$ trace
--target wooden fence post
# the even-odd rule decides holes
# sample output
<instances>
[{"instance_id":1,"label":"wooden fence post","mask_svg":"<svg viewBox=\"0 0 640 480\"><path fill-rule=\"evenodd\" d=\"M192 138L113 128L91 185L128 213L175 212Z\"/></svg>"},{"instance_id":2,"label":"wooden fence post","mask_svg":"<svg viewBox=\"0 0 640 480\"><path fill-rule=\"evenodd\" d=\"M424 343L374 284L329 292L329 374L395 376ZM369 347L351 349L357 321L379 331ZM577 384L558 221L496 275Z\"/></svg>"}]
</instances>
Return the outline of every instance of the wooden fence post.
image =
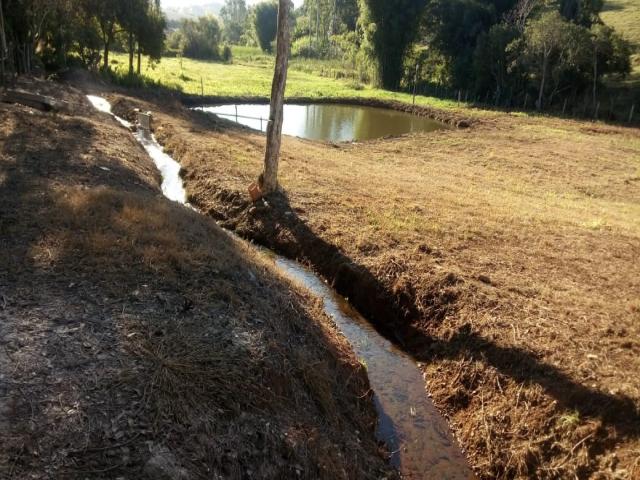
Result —
<instances>
[{"instance_id":1,"label":"wooden fence post","mask_svg":"<svg viewBox=\"0 0 640 480\"><path fill-rule=\"evenodd\" d=\"M598 101L596 105L595 111L594 114L594 119L596 119L597 121L598 117L600 108L600 102Z\"/></svg>"},{"instance_id":2,"label":"wooden fence post","mask_svg":"<svg viewBox=\"0 0 640 480\"><path fill-rule=\"evenodd\" d=\"M629 115L628 122L629 123L631 123L633 119L635 107L635 104L632 104Z\"/></svg>"}]
</instances>

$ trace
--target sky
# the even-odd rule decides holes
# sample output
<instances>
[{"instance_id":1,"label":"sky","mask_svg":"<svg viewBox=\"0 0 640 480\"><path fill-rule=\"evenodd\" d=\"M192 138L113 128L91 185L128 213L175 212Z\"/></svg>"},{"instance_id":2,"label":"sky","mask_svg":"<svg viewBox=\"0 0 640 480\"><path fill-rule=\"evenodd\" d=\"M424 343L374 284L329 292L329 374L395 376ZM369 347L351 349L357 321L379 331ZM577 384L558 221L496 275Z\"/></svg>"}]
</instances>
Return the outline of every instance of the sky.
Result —
<instances>
[{"instance_id":1,"label":"sky","mask_svg":"<svg viewBox=\"0 0 640 480\"><path fill-rule=\"evenodd\" d=\"M201 5L210 3L214 3L216 0L160 0L164 7L178 7L196 5ZM296 7L300 6L303 2L303 0L293 0ZM253 4L258 3L262 0L247 0L247 4ZM222 4L223 0L218 0Z\"/></svg>"}]
</instances>

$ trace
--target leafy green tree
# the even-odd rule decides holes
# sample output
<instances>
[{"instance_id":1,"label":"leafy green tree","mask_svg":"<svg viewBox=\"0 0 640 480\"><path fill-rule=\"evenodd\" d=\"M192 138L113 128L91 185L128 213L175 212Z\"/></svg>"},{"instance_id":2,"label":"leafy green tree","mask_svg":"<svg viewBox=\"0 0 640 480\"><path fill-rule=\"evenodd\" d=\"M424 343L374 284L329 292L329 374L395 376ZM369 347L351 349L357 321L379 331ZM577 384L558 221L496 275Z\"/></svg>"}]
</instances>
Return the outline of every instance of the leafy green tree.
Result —
<instances>
[{"instance_id":1,"label":"leafy green tree","mask_svg":"<svg viewBox=\"0 0 640 480\"><path fill-rule=\"evenodd\" d=\"M594 24L591 29L591 54L592 76L592 97L594 105L597 100L597 88L599 79L605 74L609 73L628 74L631 70L630 58L631 52L631 45L619 35L615 33L614 29L602 24Z\"/></svg>"},{"instance_id":2,"label":"leafy green tree","mask_svg":"<svg viewBox=\"0 0 640 480\"><path fill-rule=\"evenodd\" d=\"M553 62L561 58L563 52L567 47L567 34L568 24L557 11L550 11L542 14L539 18L532 21L527 25L524 34L524 40L525 50L532 68L539 79L538 98L536 104L537 109L543 108L544 95L551 72L555 66Z\"/></svg>"},{"instance_id":3,"label":"leafy green tree","mask_svg":"<svg viewBox=\"0 0 640 480\"><path fill-rule=\"evenodd\" d=\"M275 40L277 31L277 26L278 4L273 2L264 2L256 5L254 13L254 26L257 39L261 49L266 52L272 52L272 42Z\"/></svg>"},{"instance_id":4,"label":"leafy green tree","mask_svg":"<svg viewBox=\"0 0 640 480\"><path fill-rule=\"evenodd\" d=\"M399 88L403 73L403 61L406 53L416 37L419 30L420 19L428 0L398 0L394 1L384 0L360 0L361 15L360 22L367 48L372 52L375 58L376 78L380 86L389 89L395 89Z\"/></svg>"},{"instance_id":5,"label":"leafy green tree","mask_svg":"<svg viewBox=\"0 0 640 480\"><path fill-rule=\"evenodd\" d=\"M240 42L245 30L247 14L246 0L225 0L225 4L219 13L223 23L223 35L225 40L230 43L235 44L241 43Z\"/></svg>"},{"instance_id":6,"label":"leafy green tree","mask_svg":"<svg viewBox=\"0 0 640 480\"><path fill-rule=\"evenodd\" d=\"M513 11L518 3L516 0L432 0L426 8L423 20L423 25L425 40L429 46L439 51L448 61L449 75L455 88L470 88L475 82L475 76L474 65L478 66L474 59L479 40L488 41L486 36L493 26L498 24ZM492 41L499 40L495 37L505 32L497 30L492 35ZM494 54L501 57L501 52Z\"/></svg>"},{"instance_id":7,"label":"leafy green tree","mask_svg":"<svg viewBox=\"0 0 640 480\"><path fill-rule=\"evenodd\" d=\"M500 98L510 82L510 77L514 60L514 52L510 46L518 36L518 31L514 26L503 23L492 26L488 32L481 33L478 38L473 60L474 78L478 91L494 90L496 99Z\"/></svg>"},{"instance_id":8,"label":"leafy green tree","mask_svg":"<svg viewBox=\"0 0 640 480\"><path fill-rule=\"evenodd\" d=\"M604 0L559 0L559 11L565 19L588 28L599 21L599 16L604 4Z\"/></svg>"},{"instance_id":9,"label":"leafy green tree","mask_svg":"<svg viewBox=\"0 0 640 480\"><path fill-rule=\"evenodd\" d=\"M136 30L136 35L138 47L137 51L138 55L137 68L137 73L140 74L141 64L141 54L149 56L150 61L160 61L164 48L166 36L165 34L166 28L166 20L161 10L159 2L157 0L149 4L146 14Z\"/></svg>"},{"instance_id":10,"label":"leafy green tree","mask_svg":"<svg viewBox=\"0 0 640 480\"><path fill-rule=\"evenodd\" d=\"M181 27L183 55L187 57L201 59L216 60L220 58L220 53L219 46L221 38L221 28L216 18L212 16L208 16L193 20L184 20Z\"/></svg>"}]
</instances>

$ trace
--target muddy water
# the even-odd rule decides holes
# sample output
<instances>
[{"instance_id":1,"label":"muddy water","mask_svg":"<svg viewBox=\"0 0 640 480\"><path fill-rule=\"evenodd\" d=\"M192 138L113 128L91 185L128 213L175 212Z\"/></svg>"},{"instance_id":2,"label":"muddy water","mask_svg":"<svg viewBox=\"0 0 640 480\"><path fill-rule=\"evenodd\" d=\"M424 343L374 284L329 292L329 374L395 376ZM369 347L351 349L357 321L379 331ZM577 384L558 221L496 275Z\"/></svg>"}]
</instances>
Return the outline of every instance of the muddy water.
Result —
<instances>
[{"instance_id":1,"label":"muddy water","mask_svg":"<svg viewBox=\"0 0 640 480\"><path fill-rule=\"evenodd\" d=\"M371 386L374 392L374 401L378 414L377 437L386 444L392 452L391 463L398 468L403 477L413 479L471 479L473 476L462 453L454 440L446 422L440 415L426 394L423 376L413 359L380 335L349 303L330 288L317 276L297 263L261 249L272 260L279 271L294 282L298 283L323 300L325 310L348 340L356 354L366 367ZM161 147L152 136L135 135L159 167L163 178L163 191L171 200L186 203L179 164L163 152ZM95 97L89 100L100 110L111 113L110 106L102 99ZM164 184L173 186L165 191ZM170 164L170 169L161 167Z\"/></svg>"},{"instance_id":2,"label":"muddy water","mask_svg":"<svg viewBox=\"0 0 640 480\"><path fill-rule=\"evenodd\" d=\"M453 438L446 422L440 415L426 394L423 376L413 359L384 338L343 298L330 288L317 276L297 263L280 257L275 257L274 261L279 270L292 280L301 284L323 300L325 310L348 340L356 354L366 367L370 383L374 393L374 400L378 414L377 438L384 441L392 452L391 462L405 477L413 479L468 479L473 477L465 459Z\"/></svg>"},{"instance_id":3,"label":"muddy water","mask_svg":"<svg viewBox=\"0 0 640 480\"><path fill-rule=\"evenodd\" d=\"M431 119L389 109L371 107L330 104L314 104L302 105L286 104L284 108L283 134L314 140L323 140L336 142L373 139L388 136L395 136L413 132L428 132L445 128L444 124ZM257 130L266 131L269 114L269 105L251 104L229 105L197 107L203 111L215 114Z\"/></svg>"}]
</instances>

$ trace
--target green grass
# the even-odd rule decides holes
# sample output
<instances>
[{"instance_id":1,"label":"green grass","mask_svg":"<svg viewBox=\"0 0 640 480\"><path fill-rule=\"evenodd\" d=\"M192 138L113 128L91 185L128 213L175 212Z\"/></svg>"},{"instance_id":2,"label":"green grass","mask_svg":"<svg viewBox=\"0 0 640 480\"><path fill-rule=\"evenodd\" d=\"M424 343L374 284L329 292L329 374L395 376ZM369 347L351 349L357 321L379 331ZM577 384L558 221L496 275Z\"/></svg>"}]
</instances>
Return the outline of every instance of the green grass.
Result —
<instances>
[{"instance_id":1,"label":"green grass","mask_svg":"<svg viewBox=\"0 0 640 480\"><path fill-rule=\"evenodd\" d=\"M274 58L248 46L234 49L234 59L232 64L166 57L158 64L152 67L144 60L141 73L151 81L192 94L202 94L210 96L226 96L235 97L252 96L269 97L273 75ZM317 60L303 60L293 59L289 73L286 92L288 97L329 98L346 98L351 97L401 101L408 103L412 103L412 96L408 94L388 91L371 87L350 79L340 79L321 74L323 69L326 73L333 68L334 63ZM429 97L416 97L417 104L445 110L455 110L459 108L457 102ZM117 72L125 74L127 66L127 55L114 53L112 57L111 68Z\"/></svg>"},{"instance_id":2,"label":"green grass","mask_svg":"<svg viewBox=\"0 0 640 480\"><path fill-rule=\"evenodd\" d=\"M636 45L636 47L640 47L640 1L636 0L606 0L601 16L605 23L615 28L618 32L622 33L625 37Z\"/></svg>"},{"instance_id":3,"label":"green grass","mask_svg":"<svg viewBox=\"0 0 640 480\"><path fill-rule=\"evenodd\" d=\"M640 0L606 0L601 17L605 23L613 27L635 46L636 53L632 58L632 74L621 85L633 88L640 88Z\"/></svg>"}]
</instances>

